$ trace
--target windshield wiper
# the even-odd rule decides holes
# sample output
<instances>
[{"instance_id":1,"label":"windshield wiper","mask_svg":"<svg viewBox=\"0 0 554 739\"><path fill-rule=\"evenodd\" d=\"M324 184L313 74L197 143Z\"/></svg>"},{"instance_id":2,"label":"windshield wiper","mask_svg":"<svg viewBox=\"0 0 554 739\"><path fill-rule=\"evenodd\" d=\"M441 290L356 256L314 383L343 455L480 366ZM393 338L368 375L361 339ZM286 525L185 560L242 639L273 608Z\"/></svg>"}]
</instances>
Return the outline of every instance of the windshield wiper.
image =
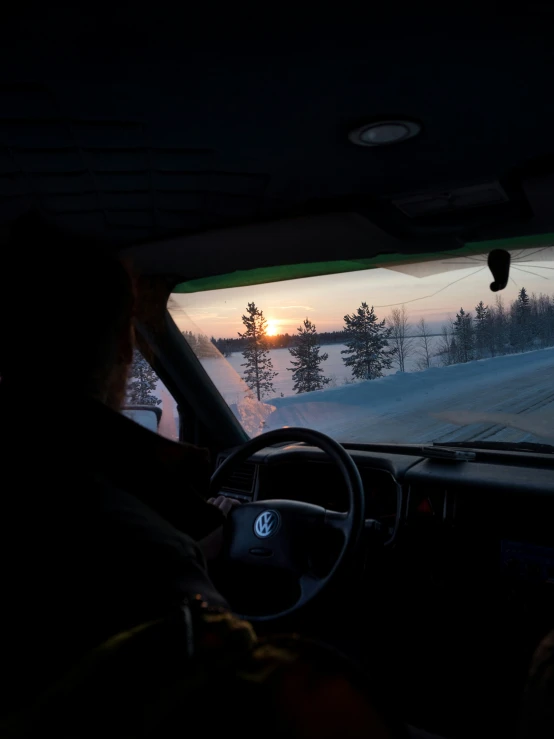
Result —
<instances>
[{"instance_id":1,"label":"windshield wiper","mask_svg":"<svg viewBox=\"0 0 554 739\"><path fill-rule=\"evenodd\" d=\"M441 448L457 448L508 451L515 451L530 452L542 454L554 454L554 445L549 444L525 442L477 441L459 441L447 443L433 443L431 446Z\"/></svg>"}]
</instances>

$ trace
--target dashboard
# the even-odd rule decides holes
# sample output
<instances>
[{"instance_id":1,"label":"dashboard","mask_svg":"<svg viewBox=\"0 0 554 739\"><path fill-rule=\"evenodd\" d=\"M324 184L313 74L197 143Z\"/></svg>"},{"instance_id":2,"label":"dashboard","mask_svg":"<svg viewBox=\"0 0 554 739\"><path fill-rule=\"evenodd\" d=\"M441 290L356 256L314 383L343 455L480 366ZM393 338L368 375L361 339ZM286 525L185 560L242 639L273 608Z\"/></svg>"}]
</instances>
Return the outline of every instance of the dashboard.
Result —
<instances>
[{"instance_id":1,"label":"dashboard","mask_svg":"<svg viewBox=\"0 0 554 739\"><path fill-rule=\"evenodd\" d=\"M442 548L448 538L460 569L502 576L516 580L533 580L554 585L554 461L549 455L491 451L479 451L474 461L456 461L428 458L416 453L417 448L374 445L345 446L359 469L366 495L366 519L380 522L388 533L387 543L393 545L409 542L412 547L434 541L440 535ZM319 449L295 443L275 446L257 453L231 476L222 492L246 502L251 500L294 499L317 504L332 510L345 511L347 503L345 485L338 470Z\"/></svg>"},{"instance_id":2,"label":"dashboard","mask_svg":"<svg viewBox=\"0 0 554 739\"><path fill-rule=\"evenodd\" d=\"M472 461L427 458L421 448L344 444L361 474L366 500L366 526L361 554L345 577L342 596L335 593L317 615L330 610L339 624L341 615L332 605L347 603L347 626L341 630L333 621L328 634L342 633L338 647L346 653L366 654L370 669L394 686L395 694L423 726L432 717L429 729L440 735L453 735L452 716L461 733L460 717L468 717L464 735L471 735L487 710L495 727L485 735L510 735L508 729L518 721L505 707L517 706L532 654L540 640L554 626L554 457L521 452L477 451ZM346 490L337 470L320 450L301 444L283 444L256 453L229 478L223 493L246 502L283 498L303 500L339 511L346 509ZM498 729L499 716L505 716L506 733ZM501 696L499 704L491 704L491 691Z\"/></svg>"}]
</instances>

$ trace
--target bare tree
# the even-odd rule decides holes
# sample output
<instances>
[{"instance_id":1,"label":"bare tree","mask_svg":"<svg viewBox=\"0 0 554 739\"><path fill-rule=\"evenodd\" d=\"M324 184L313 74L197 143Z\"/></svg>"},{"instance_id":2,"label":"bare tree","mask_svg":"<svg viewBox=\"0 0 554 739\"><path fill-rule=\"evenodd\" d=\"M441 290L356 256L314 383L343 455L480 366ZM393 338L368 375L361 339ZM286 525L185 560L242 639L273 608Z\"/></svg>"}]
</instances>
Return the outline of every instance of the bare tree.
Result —
<instances>
[{"instance_id":1,"label":"bare tree","mask_svg":"<svg viewBox=\"0 0 554 739\"><path fill-rule=\"evenodd\" d=\"M393 308L391 314L387 319L388 326L391 331L390 338L390 345L396 349L394 359L397 364L400 371L404 372L407 358L413 353L414 341L411 335L411 326L409 322L409 315L404 304L399 308Z\"/></svg>"},{"instance_id":2,"label":"bare tree","mask_svg":"<svg viewBox=\"0 0 554 739\"><path fill-rule=\"evenodd\" d=\"M429 328L424 317L421 317L417 325L418 339L417 343L418 355L418 359L417 363L418 369L423 370L432 366L432 355Z\"/></svg>"},{"instance_id":3,"label":"bare tree","mask_svg":"<svg viewBox=\"0 0 554 739\"><path fill-rule=\"evenodd\" d=\"M439 358L441 365L446 366L456 363L456 356L457 350L455 338L453 334L452 321L449 316L448 322L442 325L440 337L435 354L435 356Z\"/></svg>"}]
</instances>

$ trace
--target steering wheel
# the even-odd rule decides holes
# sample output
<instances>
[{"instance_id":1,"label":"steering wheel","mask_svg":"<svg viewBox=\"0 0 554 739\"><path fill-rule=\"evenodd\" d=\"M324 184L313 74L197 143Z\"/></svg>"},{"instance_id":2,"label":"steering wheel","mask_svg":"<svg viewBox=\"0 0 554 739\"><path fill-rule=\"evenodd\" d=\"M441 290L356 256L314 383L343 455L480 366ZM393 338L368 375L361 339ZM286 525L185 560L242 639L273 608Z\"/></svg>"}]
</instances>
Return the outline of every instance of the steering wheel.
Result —
<instances>
[{"instance_id":1,"label":"steering wheel","mask_svg":"<svg viewBox=\"0 0 554 739\"><path fill-rule=\"evenodd\" d=\"M346 484L348 496L348 511L344 513L328 510L319 506L298 501L276 499L246 503L234 508L228 516L224 548L225 559L230 563L283 570L293 575L301 593L293 605L277 613L258 615L240 614L246 619L256 621L275 619L291 614L312 600L333 578L343 563L348 560L359 540L364 523L365 501L363 484L358 470L351 457L339 443L321 432L302 428L282 428L257 436L232 452L213 474L210 484L210 496L217 496L223 484L235 468L261 449L281 442L304 442L323 451L338 467ZM340 551L329 571L322 578L310 571L305 554L316 534L326 528L341 531L343 540Z\"/></svg>"}]
</instances>

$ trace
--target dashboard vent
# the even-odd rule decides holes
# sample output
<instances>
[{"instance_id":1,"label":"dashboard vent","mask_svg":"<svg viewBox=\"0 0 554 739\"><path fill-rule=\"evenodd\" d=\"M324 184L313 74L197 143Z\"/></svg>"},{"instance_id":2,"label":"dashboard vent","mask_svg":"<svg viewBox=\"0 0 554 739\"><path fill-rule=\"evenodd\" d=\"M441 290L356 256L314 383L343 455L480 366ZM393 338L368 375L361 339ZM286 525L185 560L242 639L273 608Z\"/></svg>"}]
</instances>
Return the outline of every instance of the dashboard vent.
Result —
<instances>
[{"instance_id":1,"label":"dashboard vent","mask_svg":"<svg viewBox=\"0 0 554 739\"><path fill-rule=\"evenodd\" d=\"M246 462L237 467L224 483L223 490L236 491L249 496L253 495L256 473L256 464L251 462ZM218 461L218 466L224 461L225 457L221 457Z\"/></svg>"}]
</instances>

